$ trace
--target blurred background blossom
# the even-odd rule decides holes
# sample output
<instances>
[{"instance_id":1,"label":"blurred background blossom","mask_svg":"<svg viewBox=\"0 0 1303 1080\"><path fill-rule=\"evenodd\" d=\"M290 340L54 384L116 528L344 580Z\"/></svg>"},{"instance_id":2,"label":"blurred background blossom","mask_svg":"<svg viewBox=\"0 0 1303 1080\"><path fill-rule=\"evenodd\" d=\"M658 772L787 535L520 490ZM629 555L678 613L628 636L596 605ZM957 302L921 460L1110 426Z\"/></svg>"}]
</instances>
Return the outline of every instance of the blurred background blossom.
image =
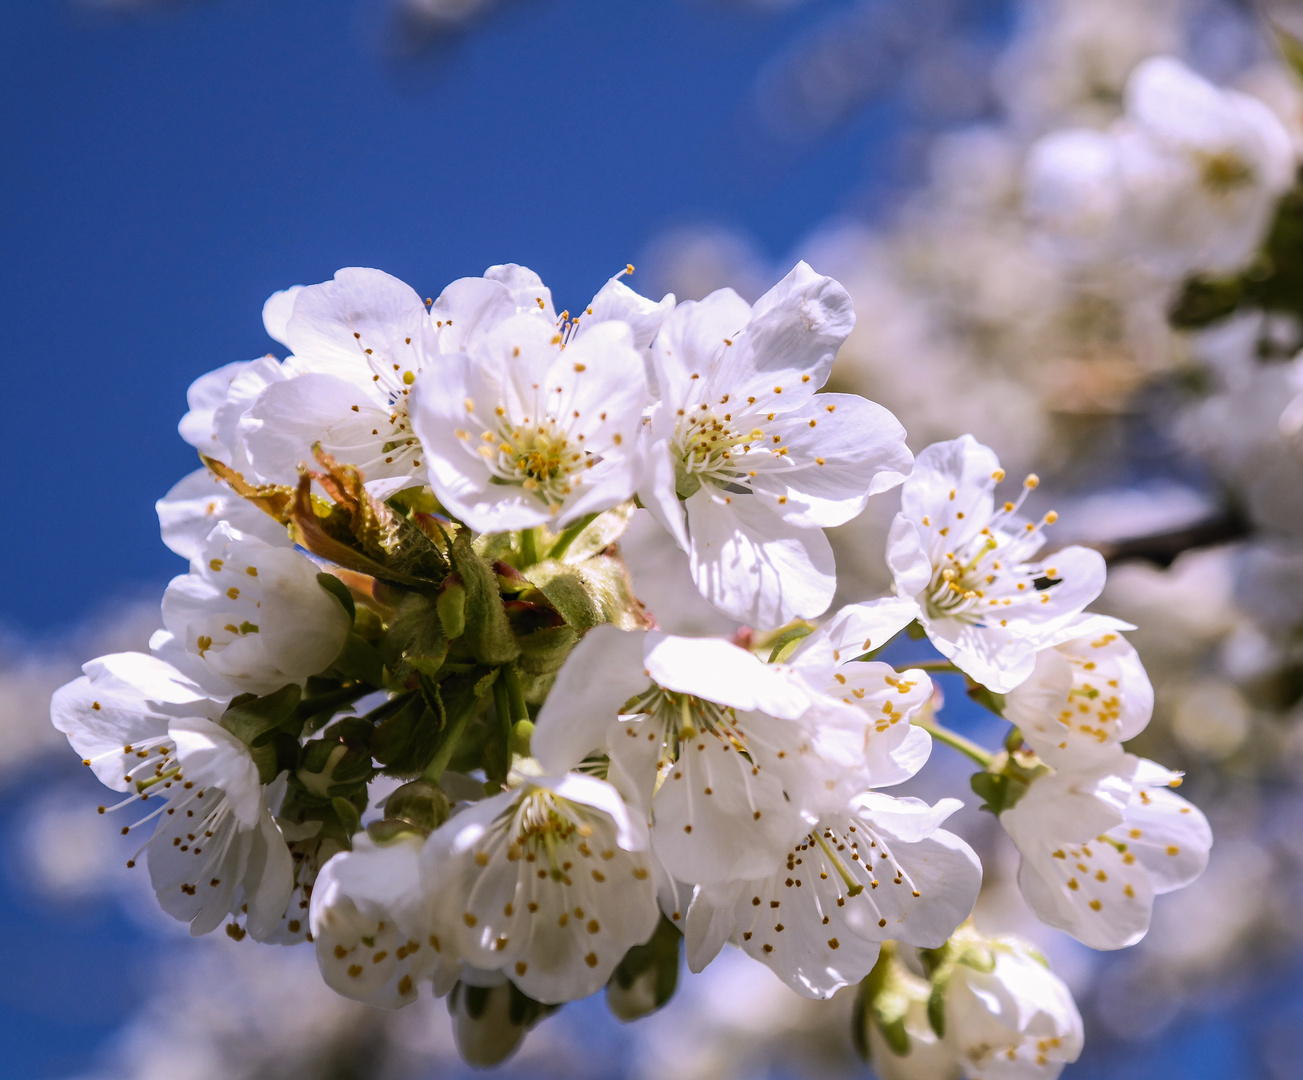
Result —
<instances>
[{"instance_id":1,"label":"blurred background blossom","mask_svg":"<svg viewBox=\"0 0 1303 1080\"><path fill-rule=\"evenodd\" d=\"M1045 140L1069 131L1107 133L1127 118L1127 82L1147 58L1175 56L1200 76L1262 102L1303 152L1303 95L1254 10L1227 0L685 0L651 6L682 35L707 27L718 45L745 26L767 29L747 39L725 132L696 128L693 138L721 140L739 168L734 185L766 184L774 202L800 189L809 168L835 171L840 187L766 229L766 200L730 214L727 168L711 196L658 212L618 239L640 244L638 288L692 299L729 285L750 301L800 256L850 289L859 321L834 370L836 388L872 396L899 415L915 448L969 431L994 448L1011 472L1037 470L1061 515L1056 541L1099 544L1114 563L1099 609L1137 623L1133 638L1158 691L1155 718L1133 749L1187 770L1187 791L1209 815L1218 841L1201 885L1159 902L1151 935L1125 954L1096 954L1046 929L1036 938L1084 1007L1088 1051L1067 1076L1299 1077L1303 1068L1303 437L1281 415L1300 391L1298 315L1244 305L1227 317L1172 328L1188 269L1150 266L1129 251L1073 248L1039 214L1030 165ZM87 804L85 779L47 720L48 695L88 656L143 645L158 616L148 605L120 595L163 567L161 558L108 577L118 599L68 633L33 618L39 597L13 612L0 642L0 803L8 857L0 906L7 970L21 973L1 997L10 1074L110 1080L258 1080L289 1075L333 1080L463 1075L441 1002L385 1014L337 998L312 976L312 953L188 939L157 915ZM691 978L662 1014L623 1029L593 1000L542 1023L507 1069L509 1076L744 1078L858 1075L847 1034L849 993L816 1008L735 954ZM512 20L584 16L583 6L543 0L360 0L341 21L353 50L383 39L397 85L429 65L488 65ZM638 522L623 546L634 575L671 598L656 615L667 630L700 633L733 629L698 598L679 553ZM976 918L991 933L1031 925L1015 884L1016 854L991 817L969 806L953 825L979 849L989 872ZM894 508L889 497L835 535L844 602L884 591L883 541ZM163 7L178 22L226 0L70 0L84 14L136 14ZM964 764L944 749L911 792L930 799L966 791ZM468 273L511 252L481 251L461 232L456 260ZM320 220L302 276L333 255L330 219ZM632 20L621 48L654 56L659 43ZM555 134L601 153L602 133ZM653 180L665 145L639 147ZM584 223L556 221L549 230L557 246ZM566 181L560 166L540 180L539 199ZM72 1032L51 1018L62 1008L85 1020ZM973 708L970 735L996 737ZM1285 24L1298 13L1278 3L1271 12ZM634 77L610 93L641 94ZM292 247L272 261L295 266Z\"/></svg>"}]
</instances>

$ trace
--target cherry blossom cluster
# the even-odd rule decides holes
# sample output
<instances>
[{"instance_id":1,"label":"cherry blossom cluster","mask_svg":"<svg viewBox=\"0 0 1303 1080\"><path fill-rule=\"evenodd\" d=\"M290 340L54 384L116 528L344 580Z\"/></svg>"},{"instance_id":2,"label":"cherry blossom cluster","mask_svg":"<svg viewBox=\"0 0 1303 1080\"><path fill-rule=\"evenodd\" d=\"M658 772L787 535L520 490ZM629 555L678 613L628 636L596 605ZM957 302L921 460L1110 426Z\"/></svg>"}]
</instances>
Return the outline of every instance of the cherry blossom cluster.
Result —
<instances>
[{"instance_id":1,"label":"cherry blossom cluster","mask_svg":"<svg viewBox=\"0 0 1303 1080\"><path fill-rule=\"evenodd\" d=\"M674 992L681 955L699 972L727 945L743 950L803 997L820 999L857 984L856 1039L885 1076L1053 1077L1081 1051L1081 1021L1067 989L1025 941L982 935L970 920L983 878L978 855L944 823L963 803L887 793L917 776L939 740L976 763L972 786L1021 852L1021 893L1040 920L1099 950L1131 945L1146 933L1155 895L1189 884L1204 868L1212 838L1202 813L1173 792L1181 777L1123 749L1149 720L1154 693L1119 620L1086 612L1105 584L1104 558L1081 546L1043 552L1053 513L1025 515L1034 475L1009 499L996 455L969 435L912 453L893 414L859 395L822 392L855 316L843 286L801 263L752 306L727 289L696 302L650 301L613 277L579 313L558 312L534 273L510 264L455 282L430 301L379 270L343 269L330 282L278 292L264 306L265 329L289 354L230 364L196 381L180 429L203 463L157 504L164 542L191 565L167 587L150 652L101 656L54 696L53 723L118 800L99 812L125 815L162 908L192 929L280 944L311 942L325 983L354 1000L397 1009L428 989L447 998L467 1060L496 1063L550 1010L604 988L613 1013L628 1020L660 1008ZM687 638L657 629L655 581L636 596L618 542L640 507L683 553L700 596L742 626L732 638ZM901 502L885 550L893 593L829 611L838 585L828 530L895 488ZM935 674L954 679L1014 726L997 754L947 729ZM890 663L909 641L927 638L937 658Z\"/></svg>"}]
</instances>

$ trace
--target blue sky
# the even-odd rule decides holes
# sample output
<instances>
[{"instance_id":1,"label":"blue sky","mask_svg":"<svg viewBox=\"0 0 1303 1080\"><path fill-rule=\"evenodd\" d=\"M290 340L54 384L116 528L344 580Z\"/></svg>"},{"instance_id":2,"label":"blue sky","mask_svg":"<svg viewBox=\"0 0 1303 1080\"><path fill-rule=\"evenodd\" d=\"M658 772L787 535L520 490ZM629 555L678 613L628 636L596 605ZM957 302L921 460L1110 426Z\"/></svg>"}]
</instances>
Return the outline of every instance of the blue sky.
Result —
<instances>
[{"instance_id":1,"label":"blue sky","mask_svg":"<svg viewBox=\"0 0 1303 1080\"><path fill-rule=\"evenodd\" d=\"M561 304L580 304L664 226L686 220L716 220L745 228L775 257L888 169L894 112L871 107L828 139L796 151L760 137L751 98L757 75L810 26L850 5L847 0L811 0L779 15L700 0L595 3L590 0L512 0L475 32L418 62L387 64L379 54L375 21L360 16L359 0L199 0L165 13L125 20L78 18L70 0L9 0L0 40L0 129L6 150L0 178L0 249L6 253L0 315L7 330L6 423L0 426L0 459L8 466L11 525L0 540L5 565L22 568L0 614L22 629L54 630L134 586L159 586L179 567L158 541L151 503L195 462L174 432L189 381L208 369L269 350L258 319L262 300L278 287L324 279L343 265L378 265L432 296L450 279L508 260L530 264L548 280Z\"/></svg>"}]
</instances>

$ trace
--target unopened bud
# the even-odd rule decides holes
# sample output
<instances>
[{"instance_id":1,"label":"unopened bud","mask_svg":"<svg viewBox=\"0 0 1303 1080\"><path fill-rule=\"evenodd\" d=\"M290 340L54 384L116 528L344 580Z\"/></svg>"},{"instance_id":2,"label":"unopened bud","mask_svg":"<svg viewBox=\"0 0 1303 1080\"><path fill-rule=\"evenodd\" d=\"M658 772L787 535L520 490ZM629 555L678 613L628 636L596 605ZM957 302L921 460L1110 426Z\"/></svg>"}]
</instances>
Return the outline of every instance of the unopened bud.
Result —
<instances>
[{"instance_id":1,"label":"unopened bud","mask_svg":"<svg viewBox=\"0 0 1303 1080\"><path fill-rule=\"evenodd\" d=\"M530 757L530 746L534 725L529 719L522 719L515 722L512 727L510 737L510 749L513 754L523 757Z\"/></svg>"},{"instance_id":2,"label":"unopened bud","mask_svg":"<svg viewBox=\"0 0 1303 1080\"><path fill-rule=\"evenodd\" d=\"M608 1008L617 1019L627 1022L639 1019L659 1009L668 1002L676 990L680 958L681 932L662 915L656 931L648 941L629 950L608 981L606 991Z\"/></svg>"},{"instance_id":3,"label":"unopened bud","mask_svg":"<svg viewBox=\"0 0 1303 1080\"><path fill-rule=\"evenodd\" d=\"M445 793L438 787L424 780L418 779L405 784L394 791L385 802L385 821L404 823L426 834L441 826L450 817L450 803Z\"/></svg>"},{"instance_id":4,"label":"unopened bud","mask_svg":"<svg viewBox=\"0 0 1303 1080\"><path fill-rule=\"evenodd\" d=\"M487 988L458 982L448 997L448 1008L453 1021L453 1033L459 1054L467 1064L482 1068L494 1067L509 1058L519 1046L527 1030L553 1009L534 1001L508 981Z\"/></svg>"}]
</instances>

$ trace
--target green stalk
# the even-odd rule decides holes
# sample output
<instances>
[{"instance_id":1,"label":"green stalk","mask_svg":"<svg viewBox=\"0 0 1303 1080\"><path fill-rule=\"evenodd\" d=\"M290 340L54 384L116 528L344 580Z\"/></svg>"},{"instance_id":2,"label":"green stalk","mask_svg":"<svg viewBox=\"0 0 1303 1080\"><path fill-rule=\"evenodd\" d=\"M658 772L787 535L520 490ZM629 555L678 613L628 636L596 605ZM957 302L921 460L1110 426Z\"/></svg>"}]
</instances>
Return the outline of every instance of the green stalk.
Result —
<instances>
[{"instance_id":1,"label":"green stalk","mask_svg":"<svg viewBox=\"0 0 1303 1080\"><path fill-rule=\"evenodd\" d=\"M563 557L573 542L599 515L596 512L583 517L563 530L551 547L548 553L548 559L557 560Z\"/></svg>"},{"instance_id":2,"label":"green stalk","mask_svg":"<svg viewBox=\"0 0 1303 1080\"><path fill-rule=\"evenodd\" d=\"M994 760L994 755L972 741L933 721L915 719L914 725L928 732L936 739L964 754L985 769L989 768Z\"/></svg>"},{"instance_id":3,"label":"green stalk","mask_svg":"<svg viewBox=\"0 0 1303 1080\"><path fill-rule=\"evenodd\" d=\"M451 720L436 754L422 773L422 779L437 785L442 775L472 719L478 712L484 696L482 692L469 702L467 706ZM492 677L496 686L496 670Z\"/></svg>"},{"instance_id":4,"label":"green stalk","mask_svg":"<svg viewBox=\"0 0 1303 1080\"><path fill-rule=\"evenodd\" d=\"M520 531L521 555L521 569L534 565L539 561L537 549L537 537L538 529L535 527L526 529Z\"/></svg>"},{"instance_id":5,"label":"green stalk","mask_svg":"<svg viewBox=\"0 0 1303 1080\"><path fill-rule=\"evenodd\" d=\"M519 675L514 665L507 665L500 669L508 700L510 710L508 723L508 727L517 721L530 719L519 679Z\"/></svg>"}]
</instances>

